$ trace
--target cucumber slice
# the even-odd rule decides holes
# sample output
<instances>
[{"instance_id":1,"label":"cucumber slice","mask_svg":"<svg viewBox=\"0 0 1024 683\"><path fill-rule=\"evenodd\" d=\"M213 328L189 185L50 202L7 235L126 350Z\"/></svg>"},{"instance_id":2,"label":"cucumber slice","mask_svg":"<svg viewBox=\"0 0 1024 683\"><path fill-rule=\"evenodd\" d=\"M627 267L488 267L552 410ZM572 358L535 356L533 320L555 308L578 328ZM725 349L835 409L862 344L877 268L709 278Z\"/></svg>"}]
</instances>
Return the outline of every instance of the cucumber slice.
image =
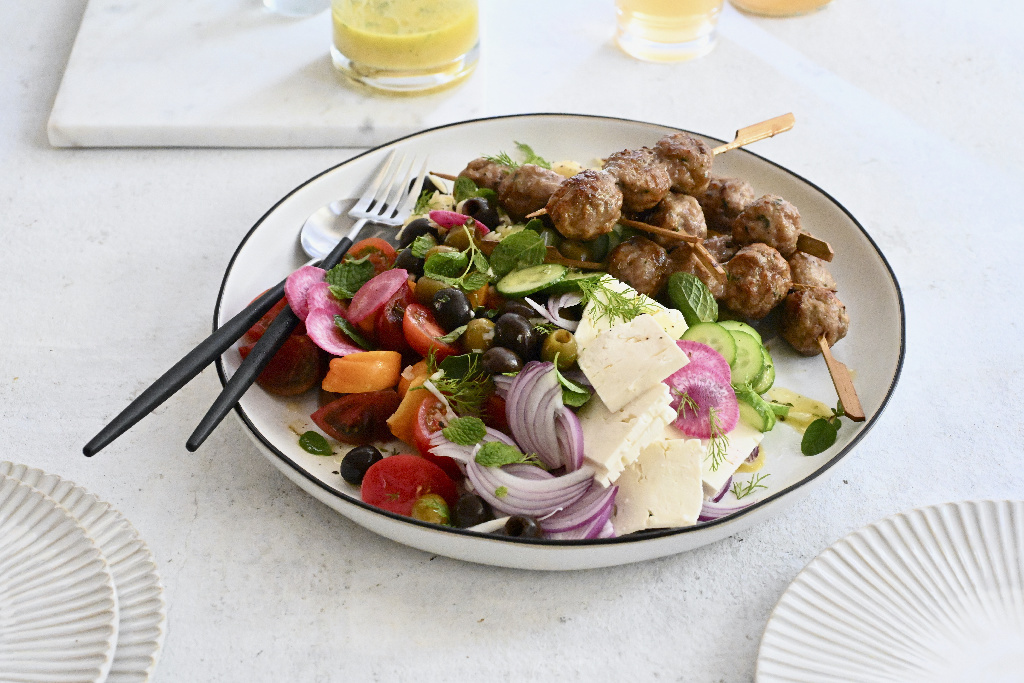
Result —
<instances>
[{"instance_id":1,"label":"cucumber slice","mask_svg":"<svg viewBox=\"0 0 1024 683\"><path fill-rule=\"evenodd\" d=\"M716 351L732 366L736 358L737 350L736 342L732 334L718 323L709 322L695 324L688 328L682 336L682 339L706 344Z\"/></svg>"},{"instance_id":2,"label":"cucumber slice","mask_svg":"<svg viewBox=\"0 0 1024 683\"><path fill-rule=\"evenodd\" d=\"M537 292L548 287L564 278L568 269L560 264L545 263L523 269L510 272L498 281L496 285L498 292L504 296L515 298L520 298Z\"/></svg>"},{"instance_id":3,"label":"cucumber slice","mask_svg":"<svg viewBox=\"0 0 1024 683\"><path fill-rule=\"evenodd\" d=\"M731 331L738 331L745 332L755 338L759 344L763 344L763 339L756 329L744 322L736 320L718 320L719 324Z\"/></svg>"},{"instance_id":4,"label":"cucumber slice","mask_svg":"<svg viewBox=\"0 0 1024 683\"><path fill-rule=\"evenodd\" d=\"M770 354L766 347L762 346L761 349L764 362L764 367L760 375L752 384L752 389L757 393L762 395L766 392L773 386L776 375L774 364Z\"/></svg>"},{"instance_id":5,"label":"cucumber slice","mask_svg":"<svg viewBox=\"0 0 1024 683\"><path fill-rule=\"evenodd\" d=\"M768 432L776 425L776 416L770 404L748 387L743 386L735 390L738 401L740 421L761 432Z\"/></svg>"},{"instance_id":6,"label":"cucumber slice","mask_svg":"<svg viewBox=\"0 0 1024 683\"><path fill-rule=\"evenodd\" d=\"M570 271L565 274L564 278L548 286L545 291L551 294L561 294L576 291L580 291L578 284L581 280L591 280L596 281L606 274L602 272L576 272Z\"/></svg>"},{"instance_id":7,"label":"cucumber slice","mask_svg":"<svg viewBox=\"0 0 1024 683\"><path fill-rule=\"evenodd\" d=\"M785 419L789 414L791 407L790 405L769 401L768 403L770 407L775 414L777 418Z\"/></svg>"},{"instance_id":8,"label":"cucumber slice","mask_svg":"<svg viewBox=\"0 0 1024 683\"><path fill-rule=\"evenodd\" d=\"M731 365L731 377L733 386L746 385L752 385L760 376L764 368L764 358L762 354L762 345L750 334L737 330L727 330L734 339L736 344L736 352L735 361Z\"/></svg>"}]
</instances>

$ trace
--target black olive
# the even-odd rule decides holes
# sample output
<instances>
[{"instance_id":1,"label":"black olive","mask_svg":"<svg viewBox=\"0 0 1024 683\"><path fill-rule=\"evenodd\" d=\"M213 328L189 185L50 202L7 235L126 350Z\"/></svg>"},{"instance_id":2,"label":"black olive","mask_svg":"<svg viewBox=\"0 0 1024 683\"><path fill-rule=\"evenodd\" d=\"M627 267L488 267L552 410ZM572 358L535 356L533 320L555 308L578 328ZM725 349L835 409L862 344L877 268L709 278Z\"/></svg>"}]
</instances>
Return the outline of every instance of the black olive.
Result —
<instances>
[{"instance_id":1,"label":"black olive","mask_svg":"<svg viewBox=\"0 0 1024 683\"><path fill-rule=\"evenodd\" d=\"M423 275L425 259L416 257L409 247L400 251L397 256L394 264L396 268L404 269L417 278Z\"/></svg>"},{"instance_id":2,"label":"black olive","mask_svg":"<svg viewBox=\"0 0 1024 683\"><path fill-rule=\"evenodd\" d=\"M489 228L494 229L499 224L499 216L497 210L492 206L488 200L482 197L473 197L468 199L462 204L461 211L463 214L471 217Z\"/></svg>"},{"instance_id":3,"label":"black olive","mask_svg":"<svg viewBox=\"0 0 1024 683\"><path fill-rule=\"evenodd\" d=\"M467 324L473 317L473 310L465 293L456 288L445 288L436 292L432 299L432 307L438 323L448 332Z\"/></svg>"},{"instance_id":4,"label":"black olive","mask_svg":"<svg viewBox=\"0 0 1024 683\"><path fill-rule=\"evenodd\" d=\"M522 369L523 363L520 357L515 353L507 348L495 346L484 352L481 357L481 366L484 371L491 374L517 373Z\"/></svg>"},{"instance_id":5,"label":"black olive","mask_svg":"<svg viewBox=\"0 0 1024 683\"><path fill-rule=\"evenodd\" d=\"M507 313L514 313L528 319L539 316L539 313L521 299L509 299L502 304L499 310L499 315Z\"/></svg>"},{"instance_id":6,"label":"black olive","mask_svg":"<svg viewBox=\"0 0 1024 683\"><path fill-rule=\"evenodd\" d=\"M507 348L514 352L523 360L528 360L534 357L539 337L534 328L532 323L524 317L515 313L505 313L500 316L495 323L494 336L494 345Z\"/></svg>"},{"instance_id":7,"label":"black olive","mask_svg":"<svg viewBox=\"0 0 1024 683\"><path fill-rule=\"evenodd\" d=\"M454 527L467 528L494 519L493 512L483 499L475 494L465 493L460 497L451 513L451 521Z\"/></svg>"},{"instance_id":8,"label":"black olive","mask_svg":"<svg viewBox=\"0 0 1024 683\"><path fill-rule=\"evenodd\" d=\"M409 246L418 237L425 234L433 233L433 228L430 222L427 218L419 218L412 221L403 228L401 238L399 241L399 248L403 249Z\"/></svg>"},{"instance_id":9,"label":"black olive","mask_svg":"<svg viewBox=\"0 0 1024 683\"><path fill-rule=\"evenodd\" d=\"M445 188L438 185L430 175L425 175L420 194L424 191L435 192L439 192L442 194L447 194L448 192ZM412 182L410 185L410 191L412 188Z\"/></svg>"},{"instance_id":10,"label":"black olive","mask_svg":"<svg viewBox=\"0 0 1024 683\"><path fill-rule=\"evenodd\" d=\"M370 445L361 445L350 450L343 458L340 468L340 474L345 481L354 485L360 485L367 470L374 464L383 459L381 452L376 448Z\"/></svg>"},{"instance_id":11,"label":"black olive","mask_svg":"<svg viewBox=\"0 0 1024 683\"><path fill-rule=\"evenodd\" d=\"M510 516L505 525L504 530L506 536L524 538L540 538L544 535L537 521L531 517L520 515Z\"/></svg>"}]
</instances>

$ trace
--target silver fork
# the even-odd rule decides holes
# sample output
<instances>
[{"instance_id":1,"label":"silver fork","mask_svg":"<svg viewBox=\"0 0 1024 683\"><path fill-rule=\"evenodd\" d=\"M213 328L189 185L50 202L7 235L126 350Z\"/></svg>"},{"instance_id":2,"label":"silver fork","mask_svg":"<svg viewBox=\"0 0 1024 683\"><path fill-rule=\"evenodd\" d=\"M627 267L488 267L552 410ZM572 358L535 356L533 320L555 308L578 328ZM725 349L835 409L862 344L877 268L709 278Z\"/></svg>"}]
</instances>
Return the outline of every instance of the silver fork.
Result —
<instances>
[{"instance_id":1,"label":"silver fork","mask_svg":"<svg viewBox=\"0 0 1024 683\"><path fill-rule=\"evenodd\" d=\"M83 453L91 457L160 405L224 352L280 300L284 292L284 280L261 296L221 326L146 389L84 446ZM398 226L407 218L415 204L427 167L427 160L423 161L414 184L409 185L416 162L414 157L406 166L404 154L396 165L393 151L348 215L358 219L344 238L332 240L330 252L319 265L327 270L339 263L362 228L369 222ZM286 307L260 339L235 373L186 444L189 450L194 452L253 382L294 328L299 319Z\"/></svg>"}]
</instances>

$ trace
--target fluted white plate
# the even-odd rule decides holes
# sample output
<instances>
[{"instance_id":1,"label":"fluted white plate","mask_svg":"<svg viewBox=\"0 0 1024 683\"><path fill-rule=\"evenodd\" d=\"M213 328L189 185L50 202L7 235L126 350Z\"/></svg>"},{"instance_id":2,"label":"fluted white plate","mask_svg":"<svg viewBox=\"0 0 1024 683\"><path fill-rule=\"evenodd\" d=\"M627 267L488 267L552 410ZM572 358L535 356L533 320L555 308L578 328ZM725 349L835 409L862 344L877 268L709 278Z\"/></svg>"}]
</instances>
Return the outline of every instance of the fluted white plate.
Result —
<instances>
[{"instance_id":1,"label":"fluted white plate","mask_svg":"<svg viewBox=\"0 0 1024 683\"><path fill-rule=\"evenodd\" d=\"M7 683L102 683L106 679L112 663L118 632L118 607L112 574L98 546L69 512L50 497L15 478L0 475L0 681Z\"/></svg>"},{"instance_id":2,"label":"fluted white plate","mask_svg":"<svg viewBox=\"0 0 1024 683\"><path fill-rule=\"evenodd\" d=\"M144 683L149 680L161 651L165 633L166 609L162 585L150 550L127 519L107 503L73 483L38 469L8 462L0 462L0 474L20 480L52 498L74 516L98 546L110 566L119 606L119 634L107 683Z\"/></svg>"},{"instance_id":3,"label":"fluted white plate","mask_svg":"<svg viewBox=\"0 0 1024 683\"><path fill-rule=\"evenodd\" d=\"M812 561L786 590L770 618L761 642L756 672L758 683L804 682L945 683L968 681L1003 683L1024 681L1024 501L981 501L944 504L917 509L881 520L845 537Z\"/></svg>"}]
</instances>

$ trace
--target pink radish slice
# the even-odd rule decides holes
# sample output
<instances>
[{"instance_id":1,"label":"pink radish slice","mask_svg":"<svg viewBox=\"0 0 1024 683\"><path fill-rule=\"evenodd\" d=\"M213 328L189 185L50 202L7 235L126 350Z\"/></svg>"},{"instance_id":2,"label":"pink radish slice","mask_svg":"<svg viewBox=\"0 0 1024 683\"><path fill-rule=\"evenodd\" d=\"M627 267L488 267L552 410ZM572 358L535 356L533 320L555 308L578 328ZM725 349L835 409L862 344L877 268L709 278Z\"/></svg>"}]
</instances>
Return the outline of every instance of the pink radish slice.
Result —
<instances>
[{"instance_id":1,"label":"pink radish slice","mask_svg":"<svg viewBox=\"0 0 1024 683\"><path fill-rule=\"evenodd\" d=\"M306 306L310 312L318 308L329 308L338 314L344 316L346 315L347 307L345 303L335 298L330 292L330 285L326 282L319 282L310 287L306 296Z\"/></svg>"},{"instance_id":2,"label":"pink radish slice","mask_svg":"<svg viewBox=\"0 0 1024 683\"><path fill-rule=\"evenodd\" d=\"M348 308L347 317L350 322L358 324L380 310L387 302L408 280L408 271L398 268L385 271L369 280L357 291Z\"/></svg>"},{"instance_id":3,"label":"pink radish slice","mask_svg":"<svg viewBox=\"0 0 1024 683\"><path fill-rule=\"evenodd\" d=\"M717 435L724 435L735 427L739 419L738 402L730 384L721 382L709 373L698 372L696 368L689 373L677 372L665 380L673 396L671 406L678 413L674 425L688 436L705 439L712 437L711 409L715 410L718 424ZM693 400L697 407L696 412L689 406L681 406L684 395Z\"/></svg>"},{"instance_id":4,"label":"pink radish slice","mask_svg":"<svg viewBox=\"0 0 1024 683\"><path fill-rule=\"evenodd\" d=\"M446 230L464 225L471 220L477 229L478 234L482 235L490 232L489 228L482 223L471 218L470 216L456 212L440 210L434 210L429 212L429 218L435 223Z\"/></svg>"},{"instance_id":5,"label":"pink radish slice","mask_svg":"<svg viewBox=\"0 0 1024 683\"><path fill-rule=\"evenodd\" d=\"M334 309L327 306L310 310L305 321L307 334L316 345L325 351L335 356L344 356L365 351L360 347L354 344L335 324L335 315L341 315Z\"/></svg>"},{"instance_id":6,"label":"pink radish slice","mask_svg":"<svg viewBox=\"0 0 1024 683\"><path fill-rule=\"evenodd\" d=\"M731 384L731 369L725 358L711 347L702 343L685 340L678 340L677 345L689 358L690 363L679 371L681 372L690 368L689 372L699 371L710 375L724 384Z\"/></svg>"},{"instance_id":7,"label":"pink radish slice","mask_svg":"<svg viewBox=\"0 0 1024 683\"><path fill-rule=\"evenodd\" d=\"M324 281L326 270L313 266L303 266L288 276L285 283L285 293L289 306L300 320L305 320L309 311L306 301L308 291L313 285Z\"/></svg>"}]
</instances>

